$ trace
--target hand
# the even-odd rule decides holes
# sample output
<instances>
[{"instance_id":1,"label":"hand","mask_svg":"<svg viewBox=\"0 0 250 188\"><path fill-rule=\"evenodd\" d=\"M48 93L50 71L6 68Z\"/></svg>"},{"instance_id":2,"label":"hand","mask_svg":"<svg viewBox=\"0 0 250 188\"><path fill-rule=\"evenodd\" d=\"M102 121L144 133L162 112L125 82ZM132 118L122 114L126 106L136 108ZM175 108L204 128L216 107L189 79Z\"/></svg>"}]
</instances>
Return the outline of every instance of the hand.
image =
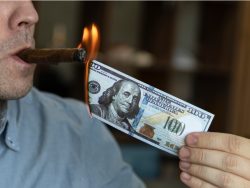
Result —
<instances>
[{"instance_id":1,"label":"hand","mask_svg":"<svg viewBox=\"0 0 250 188\"><path fill-rule=\"evenodd\" d=\"M217 187L230 188L250 188L250 140L245 138L233 135L220 133L192 133L186 137L186 146L184 146L180 149L179 154L180 162L179 166L182 171L180 177L182 182L189 187L196 188L213 188Z\"/></svg>"}]
</instances>

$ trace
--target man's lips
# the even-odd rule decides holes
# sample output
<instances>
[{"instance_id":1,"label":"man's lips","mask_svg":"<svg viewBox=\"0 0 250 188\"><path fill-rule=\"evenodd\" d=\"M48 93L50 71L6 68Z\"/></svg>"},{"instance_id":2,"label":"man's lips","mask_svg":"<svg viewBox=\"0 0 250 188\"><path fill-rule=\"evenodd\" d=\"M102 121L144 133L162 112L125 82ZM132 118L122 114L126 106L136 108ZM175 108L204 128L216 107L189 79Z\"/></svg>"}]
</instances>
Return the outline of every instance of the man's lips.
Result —
<instances>
[{"instance_id":1,"label":"man's lips","mask_svg":"<svg viewBox=\"0 0 250 188\"><path fill-rule=\"evenodd\" d=\"M11 53L9 57L15 60L15 62L23 64L27 64L28 66L28 63L21 59L18 55L21 51L28 49L32 48L31 47L30 45L28 46L27 46L20 48L16 50L12 53Z\"/></svg>"},{"instance_id":2,"label":"man's lips","mask_svg":"<svg viewBox=\"0 0 250 188\"><path fill-rule=\"evenodd\" d=\"M121 107L126 110L128 110L126 111L130 110L131 106L130 105L122 104Z\"/></svg>"},{"instance_id":3,"label":"man's lips","mask_svg":"<svg viewBox=\"0 0 250 188\"><path fill-rule=\"evenodd\" d=\"M31 65L21 59L20 57L16 55L13 55L9 57L15 60L14 61L21 64L29 65Z\"/></svg>"}]
</instances>

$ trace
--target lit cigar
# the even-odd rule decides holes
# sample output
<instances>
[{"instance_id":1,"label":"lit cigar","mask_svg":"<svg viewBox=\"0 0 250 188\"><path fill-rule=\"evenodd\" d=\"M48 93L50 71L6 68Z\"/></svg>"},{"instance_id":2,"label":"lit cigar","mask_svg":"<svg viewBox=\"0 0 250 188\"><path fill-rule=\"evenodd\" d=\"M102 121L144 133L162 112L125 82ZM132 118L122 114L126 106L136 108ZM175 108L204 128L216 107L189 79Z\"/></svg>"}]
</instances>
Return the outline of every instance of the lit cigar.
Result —
<instances>
[{"instance_id":1,"label":"lit cigar","mask_svg":"<svg viewBox=\"0 0 250 188\"><path fill-rule=\"evenodd\" d=\"M82 63L84 62L87 55L85 50L82 48L57 48L55 49L28 49L21 52L18 55L21 59L28 63L43 64L56 64L66 62L78 62Z\"/></svg>"}]
</instances>

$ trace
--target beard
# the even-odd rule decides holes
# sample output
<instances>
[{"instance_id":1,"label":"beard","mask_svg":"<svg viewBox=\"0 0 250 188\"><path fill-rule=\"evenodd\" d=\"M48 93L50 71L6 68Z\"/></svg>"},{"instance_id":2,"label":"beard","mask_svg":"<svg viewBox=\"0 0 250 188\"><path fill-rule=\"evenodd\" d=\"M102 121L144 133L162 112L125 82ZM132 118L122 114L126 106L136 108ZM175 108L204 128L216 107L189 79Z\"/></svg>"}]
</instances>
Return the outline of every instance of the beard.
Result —
<instances>
[{"instance_id":1,"label":"beard","mask_svg":"<svg viewBox=\"0 0 250 188\"><path fill-rule=\"evenodd\" d=\"M20 58L16 55L20 50L24 48L32 45L34 48L34 43L33 34L32 30L22 30L17 35L13 36L8 40L0 41L1 44L0 49L0 100L18 99L24 96L29 92L32 87L33 83L33 78L35 69L35 65L31 65L24 62L20 60Z\"/></svg>"},{"instance_id":2,"label":"beard","mask_svg":"<svg viewBox=\"0 0 250 188\"><path fill-rule=\"evenodd\" d=\"M1 60L0 65L0 100L4 100L15 99L20 98L26 95L32 87L33 83L33 78L35 69L34 65L28 67L22 68L24 67L18 66L15 62L13 63L9 61L12 61L8 59L8 60L2 62Z\"/></svg>"}]
</instances>

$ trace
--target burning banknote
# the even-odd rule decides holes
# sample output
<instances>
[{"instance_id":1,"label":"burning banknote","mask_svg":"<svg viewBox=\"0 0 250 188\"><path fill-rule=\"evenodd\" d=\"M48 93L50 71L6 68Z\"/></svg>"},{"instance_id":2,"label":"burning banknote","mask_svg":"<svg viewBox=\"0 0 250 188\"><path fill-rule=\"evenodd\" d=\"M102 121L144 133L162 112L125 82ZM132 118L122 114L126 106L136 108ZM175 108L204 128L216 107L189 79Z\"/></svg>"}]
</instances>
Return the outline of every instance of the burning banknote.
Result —
<instances>
[{"instance_id":1,"label":"burning banknote","mask_svg":"<svg viewBox=\"0 0 250 188\"><path fill-rule=\"evenodd\" d=\"M89 79L89 96L90 110L94 117L121 131L162 150L170 153L176 155L181 146L184 145L184 140L186 135L192 132L196 132L207 131L213 119L214 115L189 103L175 97L169 94L140 81L114 69L97 61L93 61L90 66Z\"/></svg>"}]
</instances>

